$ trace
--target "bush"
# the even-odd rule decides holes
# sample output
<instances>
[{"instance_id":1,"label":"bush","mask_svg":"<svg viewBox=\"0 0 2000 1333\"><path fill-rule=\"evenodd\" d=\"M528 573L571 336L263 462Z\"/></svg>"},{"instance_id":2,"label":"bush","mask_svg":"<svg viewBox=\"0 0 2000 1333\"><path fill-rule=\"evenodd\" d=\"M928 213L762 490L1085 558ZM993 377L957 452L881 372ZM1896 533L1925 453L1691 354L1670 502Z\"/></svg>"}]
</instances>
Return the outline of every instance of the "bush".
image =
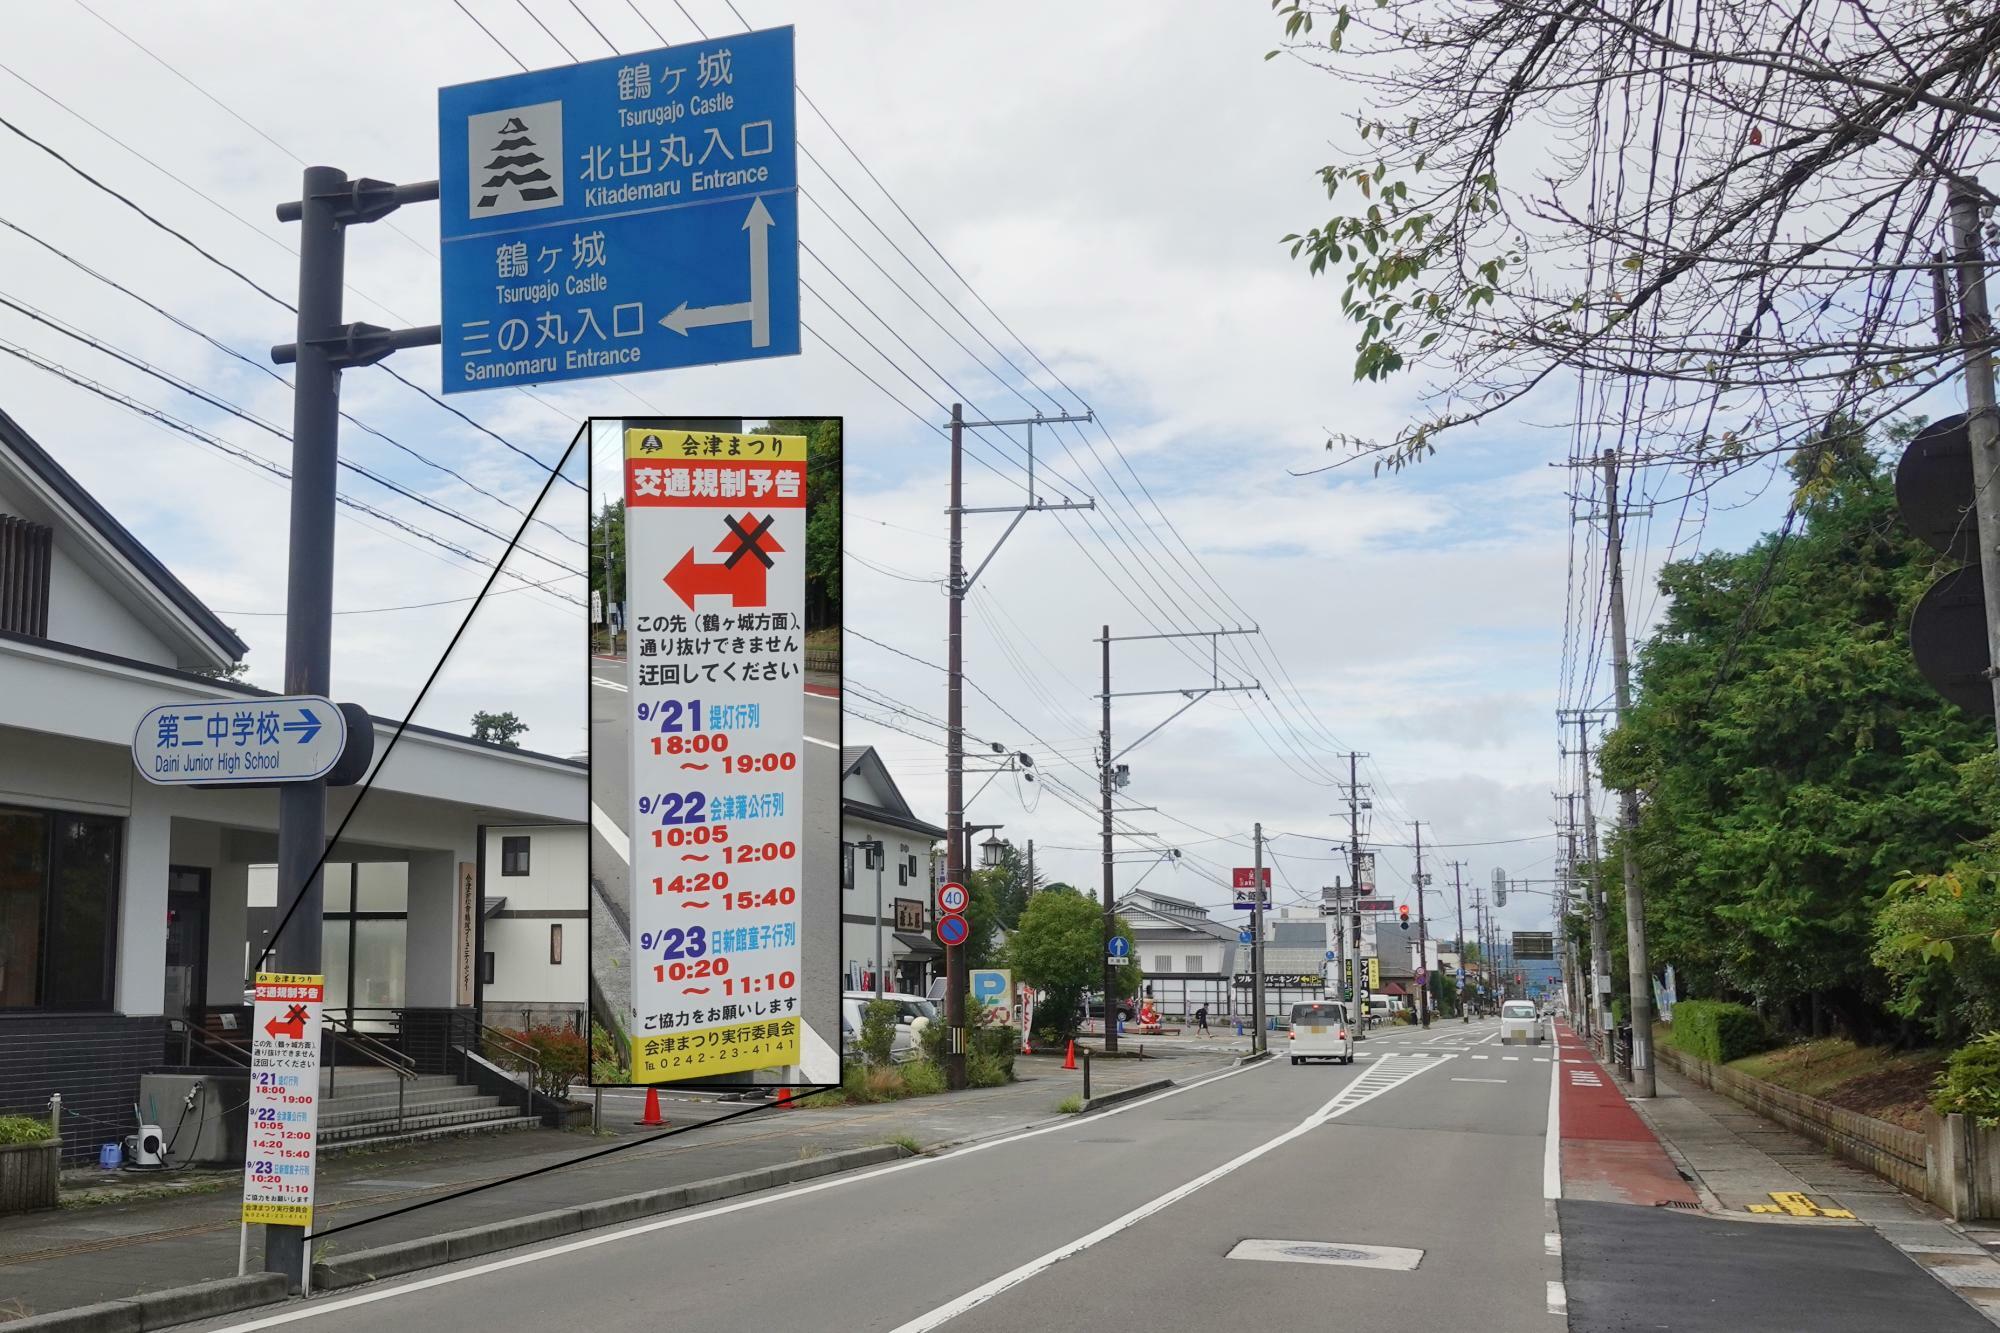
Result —
<instances>
[{"instance_id":1,"label":"bush","mask_svg":"<svg viewBox=\"0 0 2000 1333\"><path fill-rule=\"evenodd\" d=\"M927 1096L942 1093L946 1088L946 1079L942 1069L926 1060L914 1060L900 1067L906 1092L909 1096Z\"/></svg>"},{"instance_id":2,"label":"bush","mask_svg":"<svg viewBox=\"0 0 2000 1333\"><path fill-rule=\"evenodd\" d=\"M899 1016L896 1002L884 999L869 1000L864 1006L858 1046L869 1066L877 1068L891 1064L897 1021Z\"/></svg>"},{"instance_id":3,"label":"bush","mask_svg":"<svg viewBox=\"0 0 2000 1333\"><path fill-rule=\"evenodd\" d=\"M45 1120L31 1116L13 1115L0 1115L0 1146L9 1146L38 1143L52 1139L53 1135L50 1124Z\"/></svg>"},{"instance_id":4,"label":"bush","mask_svg":"<svg viewBox=\"0 0 2000 1333\"><path fill-rule=\"evenodd\" d=\"M553 1098L565 1098L571 1085L591 1067L591 1050L584 1037L569 1028L555 1025L536 1025L524 1031L501 1029L504 1035L531 1049L539 1071L535 1079L535 1090ZM512 1046L493 1042L485 1052L488 1059L503 1068L517 1072L528 1070L528 1063Z\"/></svg>"},{"instance_id":5,"label":"bush","mask_svg":"<svg viewBox=\"0 0 2000 1333\"><path fill-rule=\"evenodd\" d=\"M1932 1105L1940 1114L1961 1113L1973 1116L1981 1126L1990 1128L2000 1124L2000 1032L1993 1032L1976 1039L1953 1053L1933 1088Z\"/></svg>"},{"instance_id":6,"label":"bush","mask_svg":"<svg viewBox=\"0 0 2000 1333\"><path fill-rule=\"evenodd\" d=\"M1674 1006L1674 1018L1670 1027L1672 1044L1688 1054L1713 1064L1722 1064L1768 1049L1777 1042L1761 1015L1746 1006L1714 1000L1682 1000Z\"/></svg>"}]
</instances>

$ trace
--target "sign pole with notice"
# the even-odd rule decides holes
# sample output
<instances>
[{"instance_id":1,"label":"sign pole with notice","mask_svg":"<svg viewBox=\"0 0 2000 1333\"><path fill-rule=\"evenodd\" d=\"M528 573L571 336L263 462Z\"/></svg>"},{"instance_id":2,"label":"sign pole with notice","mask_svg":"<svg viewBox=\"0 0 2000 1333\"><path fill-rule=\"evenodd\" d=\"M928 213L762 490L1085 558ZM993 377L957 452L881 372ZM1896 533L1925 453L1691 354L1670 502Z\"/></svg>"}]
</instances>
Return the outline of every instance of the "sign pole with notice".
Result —
<instances>
[{"instance_id":1,"label":"sign pole with notice","mask_svg":"<svg viewBox=\"0 0 2000 1333\"><path fill-rule=\"evenodd\" d=\"M801 949L804 569L807 441L799 436L628 427L624 437L625 530L633 638L627 656L632 729L631 777L632 1078L647 1085L798 1065L802 1043Z\"/></svg>"},{"instance_id":2,"label":"sign pole with notice","mask_svg":"<svg viewBox=\"0 0 2000 1333\"><path fill-rule=\"evenodd\" d=\"M247 1264L247 1229L250 1225L294 1229L299 1237L301 1291L309 1288L309 1239L313 1219L324 975L259 972L255 977L245 1166L241 1218L244 1229L240 1266Z\"/></svg>"}]
</instances>

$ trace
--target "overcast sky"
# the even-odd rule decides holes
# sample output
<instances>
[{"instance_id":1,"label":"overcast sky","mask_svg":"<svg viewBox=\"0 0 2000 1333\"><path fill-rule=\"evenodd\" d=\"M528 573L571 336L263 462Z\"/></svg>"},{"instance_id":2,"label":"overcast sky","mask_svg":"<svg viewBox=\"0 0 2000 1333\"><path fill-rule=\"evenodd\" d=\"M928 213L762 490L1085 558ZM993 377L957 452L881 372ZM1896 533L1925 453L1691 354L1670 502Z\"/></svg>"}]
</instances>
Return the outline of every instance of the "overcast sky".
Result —
<instances>
[{"instance_id":1,"label":"overcast sky","mask_svg":"<svg viewBox=\"0 0 2000 1333\"><path fill-rule=\"evenodd\" d=\"M1277 240L1324 215L1316 171L1348 90L1291 60L1264 61L1278 28L1262 0L1124 6L847 4L738 3L753 26L797 23L799 81L845 142L801 104L804 260L806 351L795 359L452 398L484 434L375 369L346 376L347 410L464 481L350 425L344 454L487 529L510 535L549 477L495 436L552 465L587 413L846 417L848 742L876 745L920 814L943 823L945 454L941 404L995 417L1094 408L1100 424L1036 432L1039 494L1098 503L1095 512L1029 515L980 578L966 615L967 727L1091 800L1100 633L1258 627L1220 647L1221 680L1263 688L1206 697L1132 753L1128 825L1185 854L1145 885L1215 904L1259 820L1271 835L1283 903L1343 874L1345 749L1363 750L1385 890L1407 896L1412 818L1421 822L1437 887L1463 859L1468 883L1552 874L1557 702L1571 536L1563 391L1397 477L1348 468L1303 479L1328 431L1393 434L1422 384L1355 385L1335 281L1310 279ZM12 28L0 64L0 114L280 297L296 285L290 232L271 218L307 160L398 182L436 175L436 87L513 72L514 61L449 0L284 7L91 0L62 0ZM255 361L236 361L14 231L0 227L0 292L288 431L289 390L265 372L267 346L291 338L287 312L15 136L0 131L0 216ZM281 683L286 490L256 468L12 358L0 357L2 404L247 639L252 682ZM418 720L462 731L474 709L512 709L529 722L528 747L571 754L584 744L582 560L585 448L579 448L499 586L446 668ZM376 517L342 513L334 692L387 714L405 709L469 606L479 588L488 570ZM660 0L465 0L496 37L531 67L639 50L696 37L680 7ZM437 321L436 210L415 206L350 238L348 316L393 326ZM1 307L0 343L27 349L266 460L289 458L276 436ZM1095 818L1004 774L972 805L972 819L1036 841L1039 869L1096 888ZM1116 643L1114 690L1172 690L1209 680L1206 644ZM967 463L968 504L1019 503L1023 432L979 432ZM347 494L464 550L491 557L500 539L348 475ZM1635 621L1659 610L1648 577L1676 530L1671 509L1635 534ZM1169 694L1114 702L1115 749L1136 740L1183 701ZM1740 543L1775 513L1770 496L1708 523L1703 545ZM712 35L739 28L723 0L684 0ZM1006 518L968 520L969 560L984 559ZM390 364L435 390L437 354L411 351ZM1546 929L1546 898L1512 903L1507 925ZM1137 882L1150 863L1127 855L1120 886Z\"/></svg>"}]
</instances>

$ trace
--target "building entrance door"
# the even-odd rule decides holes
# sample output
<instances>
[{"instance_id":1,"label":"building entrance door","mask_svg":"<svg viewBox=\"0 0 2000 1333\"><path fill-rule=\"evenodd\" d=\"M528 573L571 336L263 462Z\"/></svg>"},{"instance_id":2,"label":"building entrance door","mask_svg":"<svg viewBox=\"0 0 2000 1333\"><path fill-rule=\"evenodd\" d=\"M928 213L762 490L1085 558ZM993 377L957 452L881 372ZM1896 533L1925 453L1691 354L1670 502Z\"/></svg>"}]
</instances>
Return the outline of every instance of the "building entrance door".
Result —
<instances>
[{"instance_id":1,"label":"building entrance door","mask_svg":"<svg viewBox=\"0 0 2000 1333\"><path fill-rule=\"evenodd\" d=\"M207 1003L207 954L209 899L209 870L200 868L172 867L169 872L168 913L166 941L165 1011L169 1017L187 1017L189 1010Z\"/></svg>"}]
</instances>

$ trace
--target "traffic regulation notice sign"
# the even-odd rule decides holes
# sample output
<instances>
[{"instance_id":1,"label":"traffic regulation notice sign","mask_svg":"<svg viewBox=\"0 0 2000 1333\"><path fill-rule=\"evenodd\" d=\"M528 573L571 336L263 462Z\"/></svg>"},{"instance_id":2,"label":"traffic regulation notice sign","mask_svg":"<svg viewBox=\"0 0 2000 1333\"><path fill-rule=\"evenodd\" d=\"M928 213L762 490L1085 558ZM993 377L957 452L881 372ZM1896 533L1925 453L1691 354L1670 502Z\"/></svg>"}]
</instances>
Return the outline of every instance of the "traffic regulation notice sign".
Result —
<instances>
[{"instance_id":1,"label":"traffic regulation notice sign","mask_svg":"<svg viewBox=\"0 0 2000 1333\"><path fill-rule=\"evenodd\" d=\"M782 27L444 88L439 93L443 386L445 393L797 354L800 350L793 29Z\"/></svg>"},{"instance_id":2,"label":"traffic regulation notice sign","mask_svg":"<svg viewBox=\"0 0 2000 1333\"><path fill-rule=\"evenodd\" d=\"M797 436L630 429L625 434L626 551L632 624L628 666L631 754L632 1071L635 1083L655 1083L798 1065L801 1042L801 933L806 440Z\"/></svg>"},{"instance_id":3,"label":"traffic regulation notice sign","mask_svg":"<svg viewBox=\"0 0 2000 1333\"><path fill-rule=\"evenodd\" d=\"M170 703L145 712L134 733L132 751L139 774L156 785L263 785L314 780L331 775L349 749L350 730L346 713L332 701L316 695ZM372 728L357 728L356 741L364 740L372 751Z\"/></svg>"},{"instance_id":4,"label":"traffic regulation notice sign","mask_svg":"<svg viewBox=\"0 0 2000 1333\"><path fill-rule=\"evenodd\" d=\"M310 1229L313 1213L324 975L318 974L259 973L255 976L245 1170L241 1221L245 1224L272 1224Z\"/></svg>"}]
</instances>

